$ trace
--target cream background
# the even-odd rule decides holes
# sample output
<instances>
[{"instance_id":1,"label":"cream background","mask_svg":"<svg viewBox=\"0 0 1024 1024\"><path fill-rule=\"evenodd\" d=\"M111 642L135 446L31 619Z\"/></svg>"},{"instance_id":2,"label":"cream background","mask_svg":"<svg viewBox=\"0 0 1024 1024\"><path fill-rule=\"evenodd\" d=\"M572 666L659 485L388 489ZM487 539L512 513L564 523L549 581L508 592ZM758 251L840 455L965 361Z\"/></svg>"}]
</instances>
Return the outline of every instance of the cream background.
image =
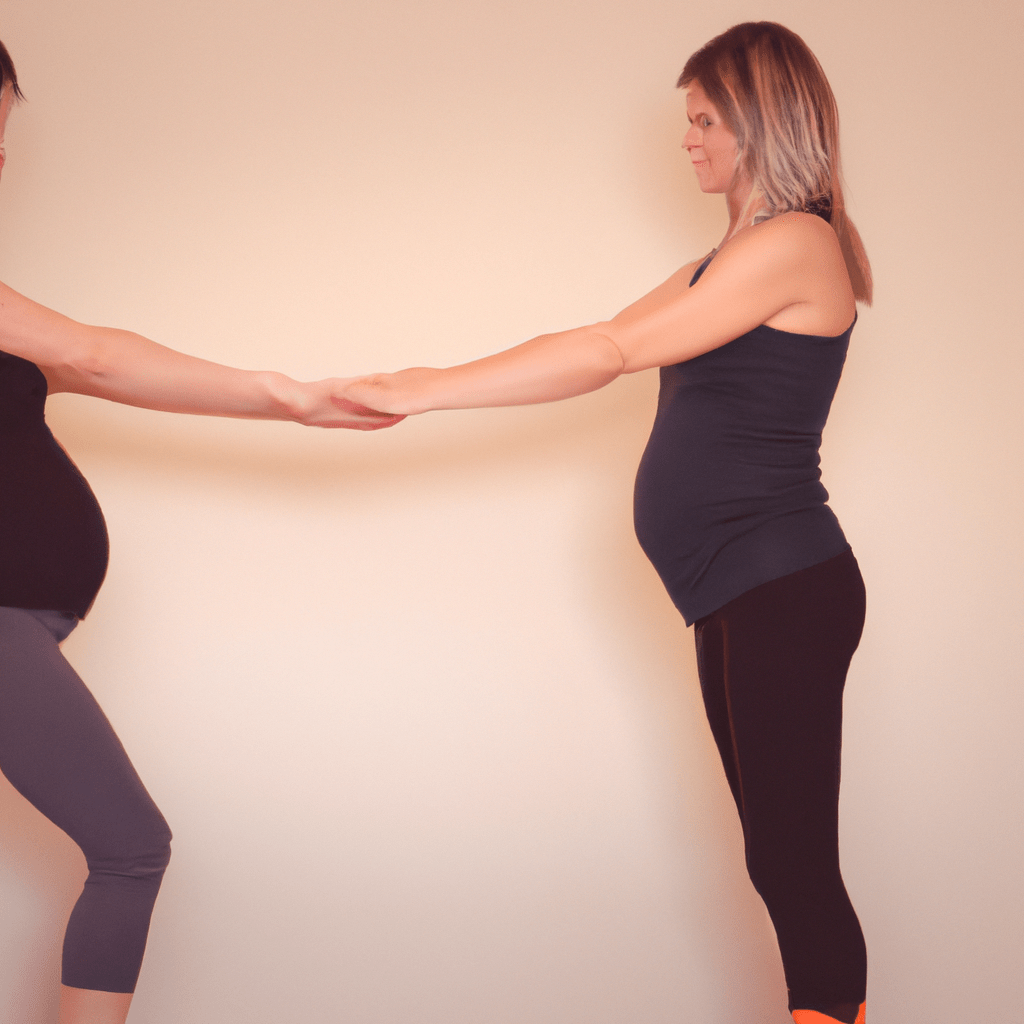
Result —
<instances>
[{"instance_id":1,"label":"cream background","mask_svg":"<svg viewBox=\"0 0 1024 1024\"><path fill-rule=\"evenodd\" d=\"M0 27L31 101L13 115L1 200L0 276L14 287L81 320L125 326L205 357L308 377L458 361L544 331L606 317L721 237L720 199L700 196L680 150L684 110L672 84L687 54L736 20L773 17L802 33L828 70L843 113L848 200L874 260L877 305L862 314L825 444L826 482L869 581L869 622L849 685L843 815L845 872L869 939L874 1024L1024 1022L1021 990L1021 429L1020 5L777 2L692 5L659 0L507 3L293 0L3 0ZM51 403L50 422L91 481L107 513L114 548L106 588L66 651L100 698L177 835L132 1021L137 1024L346 1021L355 1024L781 1024L788 1018L771 932L744 878L737 825L699 706L690 640L631 535L630 483L652 416L657 375L645 373L573 402L536 409L437 414L377 435L314 433L294 426L177 418L62 395ZM4 784L0 793L0 1022L50 1022L60 928L83 875L78 851Z\"/></svg>"}]
</instances>

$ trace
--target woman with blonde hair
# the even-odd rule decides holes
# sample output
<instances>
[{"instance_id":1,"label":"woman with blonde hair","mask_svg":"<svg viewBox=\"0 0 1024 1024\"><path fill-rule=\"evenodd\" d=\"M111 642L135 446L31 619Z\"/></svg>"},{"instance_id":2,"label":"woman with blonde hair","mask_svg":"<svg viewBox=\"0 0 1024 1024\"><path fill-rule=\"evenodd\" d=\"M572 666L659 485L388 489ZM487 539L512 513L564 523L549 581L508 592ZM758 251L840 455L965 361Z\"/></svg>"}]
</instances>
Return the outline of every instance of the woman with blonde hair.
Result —
<instances>
[{"instance_id":1,"label":"woman with blonde hair","mask_svg":"<svg viewBox=\"0 0 1024 1024\"><path fill-rule=\"evenodd\" d=\"M820 482L818 448L855 320L855 302L871 300L870 268L857 232L845 213L840 175L837 112L832 92L817 60L798 35L773 22L739 24L712 40L688 60L677 85L685 90L690 127L683 139L703 192L724 194L730 223L721 244L606 322L539 337L495 355L448 369L416 368L364 378L348 386L340 403L348 410L411 415L433 410L549 402L596 390L623 374L660 366L661 390L655 424L635 482L635 520L638 537L687 623L694 624L701 687L711 726L742 821L749 873L775 924L788 986L790 1009L797 1024L863 1024L867 961L862 933L839 872L838 809L842 696L848 665L861 636L865 595L858 567Z\"/></svg>"},{"instance_id":2,"label":"woman with blonde hair","mask_svg":"<svg viewBox=\"0 0 1024 1024\"><path fill-rule=\"evenodd\" d=\"M152 909L170 854L170 832L96 701L63 656L58 645L88 612L107 568L107 536L102 515L88 485L45 425L44 405L47 395L64 390L156 410L255 419L293 420L308 425L373 429L397 423L401 416L343 412L330 400L342 381L299 383L278 373L244 371L185 355L128 332L78 323L39 305L0 283L0 770L17 790L80 845L90 872L65 930L59 1024L123 1024L142 963ZM21 96L14 65L0 42L0 172L5 162L4 135L11 108Z\"/></svg>"}]
</instances>

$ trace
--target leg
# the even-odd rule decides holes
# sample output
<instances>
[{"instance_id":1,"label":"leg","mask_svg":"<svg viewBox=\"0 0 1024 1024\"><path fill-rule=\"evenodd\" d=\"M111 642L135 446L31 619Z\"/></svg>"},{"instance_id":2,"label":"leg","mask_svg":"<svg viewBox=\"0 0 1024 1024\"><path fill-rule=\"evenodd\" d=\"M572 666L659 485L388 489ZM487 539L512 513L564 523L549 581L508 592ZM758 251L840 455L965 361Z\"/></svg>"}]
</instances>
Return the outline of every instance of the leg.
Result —
<instances>
[{"instance_id":1,"label":"leg","mask_svg":"<svg viewBox=\"0 0 1024 1024\"><path fill-rule=\"evenodd\" d=\"M79 1021L112 1024L122 1020L141 965L152 908L169 856L170 832L134 770L112 728L86 687L60 653L52 626L59 615L0 608L0 768L14 787L81 846L90 872L69 921L64 942L62 1024Z\"/></svg>"},{"instance_id":2,"label":"leg","mask_svg":"<svg viewBox=\"0 0 1024 1024\"><path fill-rule=\"evenodd\" d=\"M743 810L739 771L732 732L727 691L725 681L726 658L724 622L714 614L697 621L694 631L699 679L706 713L716 745L719 751L729 786L741 817Z\"/></svg>"},{"instance_id":3,"label":"leg","mask_svg":"<svg viewBox=\"0 0 1024 1024\"><path fill-rule=\"evenodd\" d=\"M793 1010L817 1011L845 1024L853 1023L864 998L866 963L862 934L840 875L838 852L838 805L842 695L847 667L859 640L863 619L863 587L851 552L772 582L741 596L698 624L698 653L708 713L741 814L750 878L765 901L778 935Z\"/></svg>"},{"instance_id":4,"label":"leg","mask_svg":"<svg viewBox=\"0 0 1024 1024\"><path fill-rule=\"evenodd\" d=\"M123 994L75 988L62 985L58 1017L58 1024L124 1024L131 1004L132 993Z\"/></svg>"}]
</instances>

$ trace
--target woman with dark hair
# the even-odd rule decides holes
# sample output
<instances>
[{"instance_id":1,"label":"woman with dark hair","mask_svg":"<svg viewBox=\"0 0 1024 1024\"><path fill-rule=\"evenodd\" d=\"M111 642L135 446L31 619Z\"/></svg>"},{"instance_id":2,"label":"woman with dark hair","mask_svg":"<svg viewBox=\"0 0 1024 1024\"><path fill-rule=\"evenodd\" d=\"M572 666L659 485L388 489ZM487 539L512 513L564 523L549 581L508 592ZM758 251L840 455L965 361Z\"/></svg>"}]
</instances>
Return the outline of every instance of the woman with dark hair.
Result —
<instances>
[{"instance_id":1,"label":"woman with dark hair","mask_svg":"<svg viewBox=\"0 0 1024 1024\"><path fill-rule=\"evenodd\" d=\"M0 283L0 769L14 787L81 846L90 872L67 925L63 955L59 1024L123 1024L141 966L152 909L169 856L170 832L100 708L57 647L89 610L107 567L107 539L103 518L90 489L45 425L43 410L48 393L75 392L156 410L255 419L293 420L308 425L376 430L400 421L401 415L341 411L330 399L345 381L297 382L277 373L243 371L178 353L129 332L80 324L38 305ZM5 158L2 141L12 107L22 96L11 57L0 42L0 172Z\"/></svg>"},{"instance_id":2,"label":"woman with dark hair","mask_svg":"<svg viewBox=\"0 0 1024 1024\"><path fill-rule=\"evenodd\" d=\"M548 402L596 390L623 374L660 366L661 392L653 431L639 469L634 499L637 536L688 624L694 624L700 680L710 723L741 818L749 873L775 924L788 985L790 1009L797 1024L863 1024L866 972L864 940L839 870L838 807L842 696L846 673L863 625L864 591L857 565L820 482L818 448L855 319L855 301L871 301L871 273L859 236L845 214L840 177L837 112L831 89L815 57L799 37L776 23L738 24L691 56L677 84L685 89L690 126L683 140L703 192L724 194L730 223L721 244L607 322L542 336L488 358L446 369L417 368L363 378L345 389L342 409L409 415L433 410Z\"/></svg>"}]
</instances>

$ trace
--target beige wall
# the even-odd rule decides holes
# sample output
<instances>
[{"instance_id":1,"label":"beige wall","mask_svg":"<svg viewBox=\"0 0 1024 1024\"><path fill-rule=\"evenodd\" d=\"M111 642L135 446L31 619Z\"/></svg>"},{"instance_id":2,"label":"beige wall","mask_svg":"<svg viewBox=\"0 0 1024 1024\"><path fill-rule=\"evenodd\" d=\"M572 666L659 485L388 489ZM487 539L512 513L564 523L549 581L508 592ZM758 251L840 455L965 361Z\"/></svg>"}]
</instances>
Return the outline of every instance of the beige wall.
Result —
<instances>
[{"instance_id":1,"label":"beige wall","mask_svg":"<svg viewBox=\"0 0 1024 1024\"><path fill-rule=\"evenodd\" d=\"M736 20L771 16L802 32L827 67L843 111L850 203L875 261L877 306L862 313L826 443L826 481L869 581L870 620L850 678L843 823L846 874L870 941L874 1022L1023 1021L1021 904L1021 310L1020 5L862 4L533 0L517 3L302 0L4 0L0 25L31 101L13 116L1 199L0 276L14 287L81 320L126 326L207 358L313 376L457 361L550 329L603 318L719 239L720 201L699 195L679 149L684 113L671 84L687 54ZM176 832L175 858L160 900L133 1021L154 1024L303 1021L363 1024L780 1024L787 1018L777 958L763 912L744 881L737 826L701 715L688 636L631 536L630 481L652 417L657 376L650 372L557 407L435 415L374 436L166 416L63 396L51 402L51 423L90 479L107 513L114 547L106 589L66 652L100 698ZM82 876L77 851L4 785L0 792L0 1023L50 1022L60 925Z\"/></svg>"}]
</instances>

